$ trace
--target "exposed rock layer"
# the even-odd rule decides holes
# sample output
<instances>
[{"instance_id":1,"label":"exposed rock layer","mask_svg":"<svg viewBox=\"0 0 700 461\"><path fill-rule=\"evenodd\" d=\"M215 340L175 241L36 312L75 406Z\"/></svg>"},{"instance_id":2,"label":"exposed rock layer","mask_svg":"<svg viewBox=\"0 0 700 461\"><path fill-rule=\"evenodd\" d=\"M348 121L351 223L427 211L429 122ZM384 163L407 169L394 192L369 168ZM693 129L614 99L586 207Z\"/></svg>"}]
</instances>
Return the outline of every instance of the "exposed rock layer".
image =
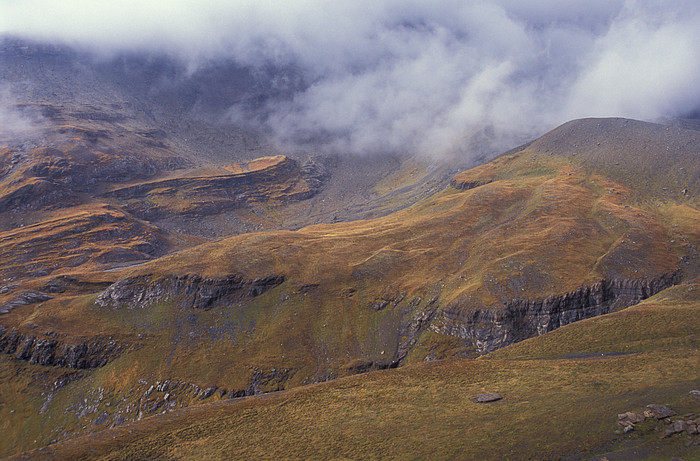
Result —
<instances>
[{"instance_id":1,"label":"exposed rock layer","mask_svg":"<svg viewBox=\"0 0 700 461\"><path fill-rule=\"evenodd\" d=\"M450 186L456 189L463 190L468 190L488 184L493 182L489 180L483 181L464 181L456 179L451 179Z\"/></svg>"},{"instance_id":2,"label":"exposed rock layer","mask_svg":"<svg viewBox=\"0 0 700 461\"><path fill-rule=\"evenodd\" d=\"M562 295L553 295L541 300L515 299L497 308L473 310L458 301L447 306L442 313L441 322L431 325L434 331L472 341L479 353L486 353L519 341L542 334L576 321L608 313L617 309L633 305L681 281L681 271L663 274L653 279L621 279L603 280L592 285L582 287Z\"/></svg>"},{"instance_id":3,"label":"exposed rock layer","mask_svg":"<svg viewBox=\"0 0 700 461\"><path fill-rule=\"evenodd\" d=\"M81 369L101 367L117 356L128 347L108 338L98 337L74 344L63 343L57 339L46 338L38 338L33 335L22 333L14 328L10 329L0 326L0 352L11 355L18 359L45 366L56 366Z\"/></svg>"},{"instance_id":4,"label":"exposed rock layer","mask_svg":"<svg viewBox=\"0 0 700 461\"><path fill-rule=\"evenodd\" d=\"M250 203L276 200L283 203L308 199L319 191L326 176L325 170L319 165L311 161L301 165L295 160L285 157L278 162L264 169L242 173L194 177L183 177L144 183L121 188L107 193L105 197L121 200L125 202L125 208L131 213L145 219L158 219L172 214L197 216L217 214L221 212L243 207Z\"/></svg>"},{"instance_id":5,"label":"exposed rock layer","mask_svg":"<svg viewBox=\"0 0 700 461\"><path fill-rule=\"evenodd\" d=\"M229 275L225 277L205 278L192 274L156 279L149 275L126 278L115 283L97 297L96 304L102 307L123 308L131 309L139 307L147 307L157 302L172 300L176 301L178 306L185 309L208 309L233 303L248 298L256 297L271 288L284 282L285 277L280 275L274 275L252 279L246 279L241 275Z\"/></svg>"}]
</instances>

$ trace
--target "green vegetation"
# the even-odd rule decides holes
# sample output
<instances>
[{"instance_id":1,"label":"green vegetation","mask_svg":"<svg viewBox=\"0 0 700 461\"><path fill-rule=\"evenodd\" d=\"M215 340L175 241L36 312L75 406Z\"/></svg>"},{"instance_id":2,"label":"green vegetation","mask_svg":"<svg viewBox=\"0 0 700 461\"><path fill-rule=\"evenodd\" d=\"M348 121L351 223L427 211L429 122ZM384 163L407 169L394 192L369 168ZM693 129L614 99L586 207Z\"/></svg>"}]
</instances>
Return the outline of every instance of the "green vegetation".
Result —
<instances>
[{"instance_id":1,"label":"green vegetation","mask_svg":"<svg viewBox=\"0 0 700 461\"><path fill-rule=\"evenodd\" d=\"M700 331L700 286L696 283L674 287L635 307L598 318L578 322L545 335L516 344L476 360L452 360L411 365L395 370L379 371L269 395L191 408L90 436L61 443L33 456L85 457L110 460L144 458L192 459L253 458L320 459L381 459L385 458L440 459L546 459L575 454L584 458L632 449L652 459L667 459L673 455L692 460L700 454L700 447L686 447L682 435L660 440L652 422L643 424L631 433L622 435L615 415L627 411L641 411L647 403L667 404L680 413L700 413L700 402L688 393L700 381L700 353L695 345ZM472 397L483 392L500 392L505 399L489 404L473 404ZM554 358L580 350L592 352L577 358ZM626 345L637 344L637 338L644 338L644 344L631 351ZM622 349L626 354L612 355Z\"/></svg>"},{"instance_id":2,"label":"green vegetation","mask_svg":"<svg viewBox=\"0 0 700 461\"><path fill-rule=\"evenodd\" d=\"M635 437L652 440L652 426L627 436L616 435L615 414L653 403L670 404L682 412L697 412L688 391L698 385L698 307L697 264L692 251L700 245L700 214L696 197L656 196L631 179L592 165L593 154L555 155L544 143L457 175L454 188L433 194L412 206L382 218L311 226L295 231L258 232L210 242L119 271L102 271L96 260L66 268L65 252L87 248L99 257L115 242L90 238L128 226L131 238L119 243L128 250L161 235L150 224L108 207L85 205L82 211L0 234L1 270L19 270L35 262L58 267L60 272L23 281L22 289L42 290L59 273L71 274L76 281L48 301L18 306L0 318L3 327L14 328L25 337L74 345L105 337L125 347L121 354L102 367L80 371L56 388L56 379L76 371L28 364L3 357L0 415L6 430L0 441L0 456L71 437L119 426L91 439L78 439L54 446L65 457L76 457L86 449L110 458L175 457L295 457L376 458L389 457L484 459L498 446L502 458L546 458L565 453L605 451ZM510 346L478 359L479 343L461 330L469 316L500 314L511 299L542 300L605 280L648 281L681 267L686 282L636 306L569 326ZM179 302L194 285L177 288L167 280L201 280L201 297L211 296L217 281L235 275L248 282L274 277L284 282L198 308L184 307ZM97 296L108 284L129 278L137 281L121 292L125 303L96 305ZM409 167L376 187L388 196L413 181ZM477 406L470 399L484 390L504 393L504 401ZM284 393L185 409L198 404L283 389ZM652 453L671 453L680 444L667 440L643 445ZM197 240L169 235L161 238L174 249L195 244ZM150 286L154 302L140 302ZM98 214L106 220L95 225L86 222ZM23 250L32 248L37 254L25 258ZM16 294L0 294L0 304ZM285 212L271 208L264 216ZM400 364L400 369L375 371Z\"/></svg>"}]
</instances>

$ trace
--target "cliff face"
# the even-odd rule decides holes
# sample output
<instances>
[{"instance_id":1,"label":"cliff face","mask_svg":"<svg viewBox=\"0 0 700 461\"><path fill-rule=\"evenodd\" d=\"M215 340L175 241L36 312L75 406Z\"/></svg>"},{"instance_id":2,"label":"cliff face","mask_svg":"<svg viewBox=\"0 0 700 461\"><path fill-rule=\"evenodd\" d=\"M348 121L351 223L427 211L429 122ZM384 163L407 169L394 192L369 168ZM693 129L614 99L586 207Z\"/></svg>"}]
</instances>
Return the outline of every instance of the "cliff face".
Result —
<instances>
[{"instance_id":1,"label":"cliff face","mask_svg":"<svg viewBox=\"0 0 700 461\"><path fill-rule=\"evenodd\" d=\"M456 189L461 190L469 190L488 184L493 181L489 180L476 180L472 181L466 180L458 180L457 178L453 178L450 183L450 186Z\"/></svg>"},{"instance_id":2,"label":"cliff face","mask_svg":"<svg viewBox=\"0 0 700 461\"><path fill-rule=\"evenodd\" d=\"M151 276L139 276L127 278L116 282L97 297L96 304L101 307L122 308L132 309L139 307L146 307L161 301L174 300L180 308L189 309L208 309L255 297L284 282L285 276L275 275L253 279L246 279L241 275L229 275L225 277L205 278L191 274L187 275L170 276L162 279L155 279Z\"/></svg>"},{"instance_id":3,"label":"cliff face","mask_svg":"<svg viewBox=\"0 0 700 461\"><path fill-rule=\"evenodd\" d=\"M51 338L38 338L33 335L22 333L14 328L10 329L0 326L0 352L11 355L18 359L45 366L55 366L82 369L101 367L124 351L128 346L124 344L120 344L108 338L98 337L74 344L70 344Z\"/></svg>"},{"instance_id":4,"label":"cliff face","mask_svg":"<svg viewBox=\"0 0 700 461\"><path fill-rule=\"evenodd\" d=\"M430 326L434 331L472 341L479 353L486 353L519 341L542 334L576 321L608 313L615 310L635 304L659 292L680 282L681 276L680 270L649 279L621 279L603 280L589 286L584 286L562 295L553 295L541 300L515 299L498 308L472 310L458 301L447 306L442 312L441 318Z\"/></svg>"}]
</instances>

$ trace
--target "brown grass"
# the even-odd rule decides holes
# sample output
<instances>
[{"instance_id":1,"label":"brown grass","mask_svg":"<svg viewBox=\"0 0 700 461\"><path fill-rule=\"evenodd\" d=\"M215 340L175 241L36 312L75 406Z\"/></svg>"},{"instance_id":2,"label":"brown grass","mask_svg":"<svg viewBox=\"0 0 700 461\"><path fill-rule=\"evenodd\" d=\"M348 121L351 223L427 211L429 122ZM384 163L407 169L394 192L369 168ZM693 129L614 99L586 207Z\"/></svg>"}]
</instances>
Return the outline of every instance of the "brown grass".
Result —
<instances>
[{"instance_id":1,"label":"brown grass","mask_svg":"<svg viewBox=\"0 0 700 461\"><path fill-rule=\"evenodd\" d=\"M32 457L50 456L103 459L162 458L175 459L282 459L408 459L547 459L576 454L585 458L633 446L655 459L673 454L691 460L700 453L697 448L685 448L681 436L660 442L651 425L641 426L636 432L622 436L616 423L617 413L641 410L647 403L666 403L681 413L700 412L700 403L687 393L700 381L700 352L690 342L698 339L699 284L676 287L638 306L597 319L589 319L505 349L479 360L457 360L427 363L356 376L276 394L187 409L171 414L149 418L139 423L53 446L43 453L32 452ZM635 341L634 334L645 337L646 344L623 355L589 356L578 358L532 358L575 341L567 350L613 352ZM500 392L505 399L492 404L473 404L472 397L481 392ZM659 317L640 325L637 317ZM622 331L638 331L623 338L616 336ZM690 336L679 331L683 324Z\"/></svg>"},{"instance_id":2,"label":"brown grass","mask_svg":"<svg viewBox=\"0 0 700 461\"><path fill-rule=\"evenodd\" d=\"M691 203L651 204L631 201L629 188L560 157L521 151L459 176L490 183L465 191L450 189L384 218L285 231L248 234L208 243L111 276L195 274L213 278L241 272L247 278L283 274L288 281L249 302L203 311L183 312L170 302L131 310L97 309L92 303L94 296L60 299L14 310L12 320L25 331L55 328L75 336L83 324L89 333L109 331L118 340L134 342L140 346L82 380L65 387L46 415L57 418L76 397L101 387L132 402L142 390L138 380L183 379L205 387L246 388L253 367L293 370L286 387L352 374L349 364L364 362L387 363L398 349L401 329L435 297L440 309L457 299L469 308L497 306L515 297L539 298L572 290L606 276L649 277L675 269L688 243L698 246L698 209ZM150 421L140 434L142 445L121 429L113 434L121 441L112 457L222 457L231 452L241 457L274 455L363 458L397 457L480 458L501 444L503 457L544 457L615 440L613 414L657 400L690 408L685 393L697 378L697 351L688 336L697 300L685 299L674 312L653 308L653 313L610 323L608 316L578 331L572 325L544 344L532 339L500 359L419 364L428 354L438 358L474 353L470 344L426 330L407 361L417 366L347 379L286 394L193 412L179 423L159 429L170 416ZM476 407L469 398L486 389L505 393L506 402ZM586 353L636 351L632 354L595 360L560 357L580 350ZM83 418L63 416L66 428L80 432L96 415ZM650 342L627 331L653 331ZM370 308L382 299L390 303L382 310ZM623 342L608 341L604 328ZM577 331L586 333L577 343ZM538 424L535 435L528 427Z\"/></svg>"}]
</instances>

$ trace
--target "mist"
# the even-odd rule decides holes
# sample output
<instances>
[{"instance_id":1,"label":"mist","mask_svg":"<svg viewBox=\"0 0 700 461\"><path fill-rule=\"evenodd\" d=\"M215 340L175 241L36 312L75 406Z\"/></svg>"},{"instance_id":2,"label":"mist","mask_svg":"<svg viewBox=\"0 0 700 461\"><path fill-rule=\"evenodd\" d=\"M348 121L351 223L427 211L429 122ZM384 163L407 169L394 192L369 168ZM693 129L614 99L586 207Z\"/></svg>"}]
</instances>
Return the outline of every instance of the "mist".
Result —
<instances>
[{"instance_id":1,"label":"mist","mask_svg":"<svg viewBox=\"0 0 700 461\"><path fill-rule=\"evenodd\" d=\"M334 152L403 152L441 156L472 153L477 139L495 149L510 147L576 117L618 116L647 120L668 116L682 116L700 109L700 52L700 3L695 0L655 1L593 0L589 1L543 0L524 2L515 0L465 1L383 0L343 2L304 0L288 3L265 1L187 0L176 2L157 0L102 2L79 0L5 0L0 3L0 33L45 42L63 44L109 59L122 53L142 52L167 54L181 61L192 74L225 58L252 68L295 68L305 83L292 96L269 102L255 113L242 106L231 106L224 116L230 122L251 124L270 133L281 144L295 145L314 144Z\"/></svg>"},{"instance_id":2,"label":"mist","mask_svg":"<svg viewBox=\"0 0 700 461\"><path fill-rule=\"evenodd\" d=\"M10 86L0 83L0 142L6 144L13 145L19 142L32 140L43 136L44 132L43 117L36 108L24 106L17 101Z\"/></svg>"}]
</instances>

